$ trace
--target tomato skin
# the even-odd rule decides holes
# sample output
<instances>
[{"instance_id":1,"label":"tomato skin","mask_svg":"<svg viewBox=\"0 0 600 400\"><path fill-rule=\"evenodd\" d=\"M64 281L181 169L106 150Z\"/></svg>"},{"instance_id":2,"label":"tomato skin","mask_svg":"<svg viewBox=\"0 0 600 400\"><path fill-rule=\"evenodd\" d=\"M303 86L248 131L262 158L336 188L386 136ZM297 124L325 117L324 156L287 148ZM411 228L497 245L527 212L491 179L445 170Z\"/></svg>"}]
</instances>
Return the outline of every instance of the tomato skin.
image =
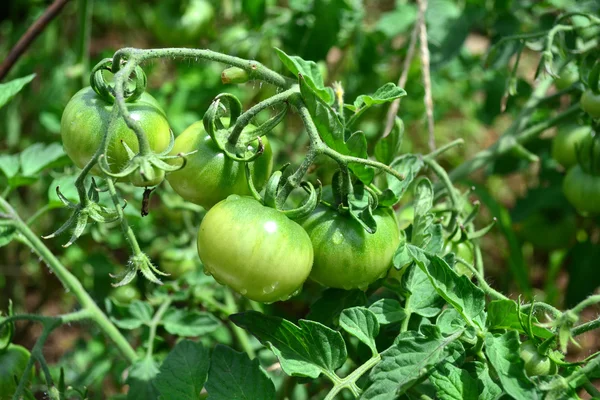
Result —
<instances>
[{"instance_id":1,"label":"tomato skin","mask_svg":"<svg viewBox=\"0 0 600 400\"><path fill-rule=\"evenodd\" d=\"M555 79L555 84L557 89L562 90L567 89L575 83L579 81L580 77L578 68L576 64L570 63L562 70L560 76Z\"/></svg>"},{"instance_id":2,"label":"tomato skin","mask_svg":"<svg viewBox=\"0 0 600 400\"><path fill-rule=\"evenodd\" d=\"M139 290L135 286L129 285L121 286L113 289L110 293L109 297L124 305L130 304L132 301L141 299L141 294Z\"/></svg>"},{"instance_id":3,"label":"tomato skin","mask_svg":"<svg viewBox=\"0 0 600 400\"><path fill-rule=\"evenodd\" d=\"M400 243L400 231L392 209L379 208L374 211L374 218L377 224L377 231L373 234L367 233L361 225L348 214L343 215L328 207L319 206L310 216L303 221L302 225L310 237L315 254L313 267L310 278L324 286L349 290L356 288L364 290L377 279L385 277L392 263L392 259Z\"/></svg>"},{"instance_id":4,"label":"tomato skin","mask_svg":"<svg viewBox=\"0 0 600 400\"><path fill-rule=\"evenodd\" d=\"M143 178L141 174L139 169L135 171L129 176L129 180L134 186L139 187L151 187L156 186L161 183L164 179L165 175L165 171L153 166L154 175L154 179L149 179Z\"/></svg>"},{"instance_id":5,"label":"tomato skin","mask_svg":"<svg viewBox=\"0 0 600 400\"><path fill-rule=\"evenodd\" d=\"M576 147L587 137L591 135L591 128L588 126L569 125L569 126L560 127L556 136L552 141L552 158L567 169L577 164L577 152Z\"/></svg>"},{"instance_id":6,"label":"tomato skin","mask_svg":"<svg viewBox=\"0 0 600 400\"><path fill-rule=\"evenodd\" d=\"M528 340L524 342L520 345L520 356L525 365L525 370L528 376L538 376L553 375L557 373L557 366L550 358L539 353L534 343Z\"/></svg>"},{"instance_id":7,"label":"tomato skin","mask_svg":"<svg viewBox=\"0 0 600 400\"><path fill-rule=\"evenodd\" d=\"M273 208L265 207L253 198L232 195L209 210L202 221L198 235L198 253L204 265L205 271L211 274L216 280L248 298L260 302L284 301L299 291L310 273L313 260L313 250L310 239L301 226Z\"/></svg>"},{"instance_id":8,"label":"tomato skin","mask_svg":"<svg viewBox=\"0 0 600 400\"><path fill-rule=\"evenodd\" d=\"M19 345L10 344L5 350L0 350L0 400L5 400L12 399L12 396L16 390L17 386L14 381L13 376L17 376L18 379L20 379L24 371L30 357L30 352L25 348ZM30 376L28 376L28 382L32 380L35 374L34 367L32 367L30 371Z\"/></svg>"},{"instance_id":9,"label":"tomato skin","mask_svg":"<svg viewBox=\"0 0 600 400\"><path fill-rule=\"evenodd\" d=\"M595 119L600 118L600 93L596 94L591 89L587 89L583 94L581 98L581 103L580 103L582 110L588 113L591 117Z\"/></svg>"},{"instance_id":10,"label":"tomato skin","mask_svg":"<svg viewBox=\"0 0 600 400\"><path fill-rule=\"evenodd\" d=\"M86 87L77 92L70 100L65 108L61 120L61 135L64 148L67 154L78 168L83 168L92 157L100 145L104 134L108 126L113 106L97 95L91 87ZM164 112L152 96L144 92L140 98L132 103L127 103L127 107L133 119L139 122L146 136L152 150L157 153L167 149L170 141L170 128ZM109 141L106 156L112 172L118 172L126 165L129 160L127 153L121 142L122 139L134 153L138 152L138 142L134 132L127 127L123 119L119 119L116 129ZM97 165L92 168L91 172L96 175L103 176Z\"/></svg>"},{"instance_id":11,"label":"tomato skin","mask_svg":"<svg viewBox=\"0 0 600 400\"><path fill-rule=\"evenodd\" d=\"M197 152L186 157L187 162L184 168L167 175L167 179L175 191L184 199L208 209L231 194L246 195L251 194L247 183L244 164L230 159L217 147L205 130L202 121L198 121L190 126L176 138L171 154L188 153L197 150ZM273 165L272 149L266 136L261 138L264 146L264 152L254 161L250 165L254 185L260 190L267 180L271 173ZM251 144L257 147L257 140ZM250 124L246 129L253 129Z\"/></svg>"},{"instance_id":12,"label":"tomato skin","mask_svg":"<svg viewBox=\"0 0 600 400\"><path fill-rule=\"evenodd\" d=\"M472 247L468 243L464 242L448 242L445 248L445 252L447 253L451 252L466 262L472 265L474 264L474 253ZM460 262L455 262L454 268L458 275L466 275L470 280L473 276L473 271L462 263Z\"/></svg>"},{"instance_id":13,"label":"tomato skin","mask_svg":"<svg viewBox=\"0 0 600 400\"><path fill-rule=\"evenodd\" d=\"M584 171L579 164L569 170L563 181L563 191L567 199L580 214L595 214L600 213L600 176L594 176Z\"/></svg>"},{"instance_id":14,"label":"tomato skin","mask_svg":"<svg viewBox=\"0 0 600 400\"><path fill-rule=\"evenodd\" d=\"M196 253L191 249L193 253L191 255L189 251L181 249L170 248L161 253L159 260L159 265L163 271L170 274L170 279L177 279L189 272L196 269L197 265Z\"/></svg>"}]
</instances>

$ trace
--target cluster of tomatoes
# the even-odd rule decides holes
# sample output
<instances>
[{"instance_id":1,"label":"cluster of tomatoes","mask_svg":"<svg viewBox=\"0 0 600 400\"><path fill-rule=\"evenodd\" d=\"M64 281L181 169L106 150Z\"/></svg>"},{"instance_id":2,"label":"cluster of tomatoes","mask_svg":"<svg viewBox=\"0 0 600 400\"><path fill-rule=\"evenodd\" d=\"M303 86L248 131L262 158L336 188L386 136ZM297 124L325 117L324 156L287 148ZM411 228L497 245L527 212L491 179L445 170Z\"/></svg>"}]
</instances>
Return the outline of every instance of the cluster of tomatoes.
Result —
<instances>
[{"instance_id":1,"label":"cluster of tomatoes","mask_svg":"<svg viewBox=\"0 0 600 400\"><path fill-rule=\"evenodd\" d=\"M358 288L365 289L370 284L386 275L400 241L400 231L393 210L379 207L374 213L377 229L376 233L370 234L351 216L325 205L319 205L310 216L294 221L277 209L269 207L252 197L245 170L246 164L227 157L206 131L201 120L190 126L176 138L170 151L170 155L186 154L185 164L180 158L173 157L169 162L183 165L182 169L166 174L166 178L174 191L186 200L199 205L207 210L198 233L198 253L206 271L217 280L250 299L262 302L271 302L285 300L297 293L308 278L328 287L348 289ZM99 95L89 86L76 93L66 107L61 122L62 141L66 152L78 167L83 168L101 145L111 117L112 104ZM127 105L131 118L139 123L153 152L162 153L168 150L172 133L164 112L151 95L146 93ZM107 143L105 157L112 172L117 172L126 167L131 157L126 150L125 144L134 152L138 151L137 137L120 118ZM253 184L259 189L267 183L273 168L273 154L268 138L262 137L262 155L248 164ZM142 187L158 185L165 177L164 171L156 171L152 181L144 180L139 173L130 174L129 179L133 185ZM255 150L259 144L256 140L248 145ZM95 166L90 173L100 174L100 170ZM250 124L245 129L254 129Z\"/></svg>"}]
</instances>

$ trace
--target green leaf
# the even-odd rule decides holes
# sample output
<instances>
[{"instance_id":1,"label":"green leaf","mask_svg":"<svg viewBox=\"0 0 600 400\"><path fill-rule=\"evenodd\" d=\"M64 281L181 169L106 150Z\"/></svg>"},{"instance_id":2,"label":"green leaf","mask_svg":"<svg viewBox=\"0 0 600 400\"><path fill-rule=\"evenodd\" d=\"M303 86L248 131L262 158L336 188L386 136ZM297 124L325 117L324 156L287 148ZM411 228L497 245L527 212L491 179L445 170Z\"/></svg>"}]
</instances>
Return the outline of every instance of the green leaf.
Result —
<instances>
[{"instance_id":1,"label":"green leaf","mask_svg":"<svg viewBox=\"0 0 600 400\"><path fill-rule=\"evenodd\" d=\"M162 323L166 331L177 336L190 337L200 336L214 331L221 325L218 319L210 313L194 310L186 310L174 308L169 308L163 316Z\"/></svg>"},{"instance_id":2,"label":"green leaf","mask_svg":"<svg viewBox=\"0 0 600 400\"><path fill-rule=\"evenodd\" d=\"M23 150L20 155L21 173L25 176L33 176L40 171L65 155L62 145L56 143L52 143L48 145L45 145L41 143L36 143Z\"/></svg>"},{"instance_id":3,"label":"green leaf","mask_svg":"<svg viewBox=\"0 0 600 400\"><path fill-rule=\"evenodd\" d=\"M348 290L330 288L323 291L321 295L310 307L310 311L307 318L332 328L338 325L338 317L344 309L356 306L363 306L367 304L367 299L364 292L360 290Z\"/></svg>"},{"instance_id":4,"label":"green leaf","mask_svg":"<svg viewBox=\"0 0 600 400\"><path fill-rule=\"evenodd\" d=\"M20 167L19 155L15 154L12 155L4 154L0 156L0 171L2 171L7 178L11 178L15 176L18 172Z\"/></svg>"},{"instance_id":5,"label":"green leaf","mask_svg":"<svg viewBox=\"0 0 600 400\"><path fill-rule=\"evenodd\" d=\"M154 381L154 385L161 395L163 399L197 400L206 380L209 368L210 359L208 350L204 348L202 344L187 340L183 340L176 345L169 353L160 367L160 371Z\"/></svg>"},{"instance_id":6,"label":"green leaf","mask_svg":"<svg viewBox=\"0 0 600 400\"><path fill-rule=\"evenodd\" d=\"M479 396L477 382L467 371L448 363L442 363L432 373L429 378L432 383L437 388L437 395L440 400L478 400Z\"/></svg>"},{"instance_id":7,"label":"green leaf","mask_svg":"<svg viewBox=\"0 0 600 400\"><path fill-rule=\"evenodd\" d=\"M350 334L357 338L371 349L374 355L378 355L375 339L379 333L379 323L375 314L368 309L363 307L354 307L343 311L340 317L340 327Z\"/></svg>"},{"instance_id":8,"label":"green leaf","mask_svg":"<svg viewBox=\"0 0 600 400\"><path fill-rule=\"evenodd\" d=\"M376 222L373 216L372 201L368 191L365 188L362 182L359 181L353 184L353 193L348 195L348 201L349 211L352 218L361 224L361 225L368 233L375 233L377 228Z\"/></svg>"},{"instance_id":9,"label":"green leaf","mask_svg":"<svg viewBox=\"0 0 600 400\"><path fill-rule=\"evenodd\" d=\"M460 276L442 259L438 256L424 253L418 248L410 246L409 249L413 254L414 260L421 269L426 273L439 294L461 314L468 324L472 326L476 325L479 329L483 329L484 323L485 294L480 288L476 286L465 276Z\"/></svg>"},{"instance_id":10,"label":"green leaf","mask_svg":"<svg viewBox=\"0 0 600 400\"><path fill-rule=\"evenodd\" d=\"M376 23L375 28L378 31L383 33L387 38L391 39L407 31L412 26L416 19L417 10L415 6L409 3L401 2L397 2L397 8L394 10L389 12L383 13Z\"/></svg>"},{"instance_id":11,"label":"green leaf","mask_svg":"<svg viewBox=\"0 0 600 400\"><path fill-rule=\"evenodd\" d=\"M231 315L230 319L237 325L249 331L273 351L279 360L282 368L289 375L316 378L323 372L334 374L336 370L342 366L347 357L347 350L341 334L317 322L306 320L299 320L298 326L284 319L266 315L253 311Z\"/></svg>"},{"instance_id":12,"label":"green leaf","mask_svg":"<svg viewBox=\"0 0 600 400\"><path fill-rule=\"evenodd\" d=\"M357 97L353 104L356 110L357 111L363 109L369 108L374 105L382 104L390 102L398 98L402 97L406 95L406 91L393 83L387 83L379 88L374 94L370 95L361 95Z\"/></svg>"},{"instance_id":13,"label":"green leaf","mask_svg":"<svg viewBox=\"0 0 600 400\"><path fill-rule=\"evenodd\" d=\"M354 154L348 147L345 141L344 128L336 113L312 90L304 78L299 79L301 94L316 127L319 135L324 142L332 149L346 155L351 155L359 157L364 156L364 154ZM366 166L361 164L351 163L349 166L353 173L366 184L370 183L373 177L373 171ZM355 151L360 147L357 143L351 143ZM361 137L357 137L354 141L359 141Z\"/></svg>"},{"instance_id":14,"label":"green leaf","mask_svg":"<svg viewBox=\"0 0 600 400\"><path fill-rule=\"evenodd\" d=\"M402 119L395 117L395 122L388 136L384 137L377 141L374 150L375 159L387 165L391 163L397 155L400 150L403 138L405 128Z\"/></svg>"},{"instance_id":15,"label":"green leaf","mask_svg":"<svg viewBox=\"0 0 600 400\"><path fill-rule=\"evenodd\" d=\"M16 237L17 233L17 232L16 228L12 225L7 225L3 224L1 225L0 226L0 247L6 246L8 244Z\"/></svg>"},{"instance_id":16,"label":"green leaf","mask_svg":"<svg viewBox=\"0 0 600 400\"><path fill-rule=\"evenodd\" d=\"M424 164L421 157L410 154L402 156L393 161L393 163L389 166L404 176L404 180L400 181L394 177L389 175L386 177L388 186L379 197L379 204L386 206L391 206L397 203L401 198L424 166Z\"/></svg>"},{"instance_id":17,"label":"green leaf","mask_svg":"<svg viewBox=\"0 0 600 400\"><path fill-rule=\"evenodd\" d=\"M350 155L361 158L366 159L368 158L367 147L367 141L364 133L360 131L357 131L350 136L346 142L347 147ZM374 170L371 168L367 168L363 165L359 164L351 164L349 166L356 165L366 168L358 168L359 175L355 172L361 181L367 184L373 180L374 176Z\"/></svg>"},{"instance_id":18,"label":"green leaf","mask_svg":"<svg viewBox=\"0 0 600 400\"><path fill-rule=\"evenodd\" d=\"M152 382L159 372L159 369L156 363L150 358L143 358L132 365L127 376L126 383L130 386L127 395L127 400L148 400L157 399L159 394Z\"/></svg>"},{"instance_id":19,"label":"green leaf","mask_svg":"<svg viewBox=\"0 0 600 400\"><path fill-rule=\"evenodd\" d=\"M523 329L519 320L517 303L512 300L495 300L488 303L487 314L487 320L486 322L489 330L516 330L523 334L527 333ZM553 336L552 332L544 328L537 326L538 321L534 318L532 329L533 327L533 333L538 337L545 339ZM527 320L528 316L521 312L521 317L523 321Z\"/></svg>"},{"instance_id":20,"label":"green leaf","mask_svg":"<svg viewBox=\"0 0 600 400\"><path fill-rule=\"evenodd\" d=\"M275 387L272 381L261 367L257 358L251 361L246 353L237 352L226 346L218 344L215 348L212 354L209 373L206 388L209 400L227 400L236 399L259 400L275 400Z\"/></svg>"},{"instance_id":21,"label":"green leaf","mask_svg":"<svg viewBox=\"0 0 600 400\"><path fill-rule=\"evenodd\" d=\"M326 103L329 104L333 103L334 97L331 88L325 88L322 75L321 74L318 65L313 61L307 61L297 56L290 56L278 48L274 48L285 67L297 78L300 73L309 87L315 92L318 97Z\"/></svg>"},{"instance_id":22,"label":"green leaf","mask_svg":"<svg viewBox=\"0 0 600 400\"><path fill-rule=\"evenodd\" d=\"M479 400L497 400L502 393L502 390L491 377L489 368L487 363L479 362L474 362L475 366L475 371L481 390L481 392L479 396Z\"/></svg>"},{"instance_id":23,"label":"green leaf","mask_svg":"<svg viewBox=\"0 0 600 400\"><path fill-rule=\"evenodd\" d=\"M18 93L22 90L24 86L33 80L36 75L32 74L21 78L18 78L3 84L0 84L0 109L7 103Z\"/></svg>"},{"instance_id":24,"label":"green leaf","mask_svg":"<svg viewBox=\"0 0 600 400\"><path fill-rule=\"evenodd\" d=\"M380 324L390 324L404 320L406 317L406 313L399 302L393 299L384 298L377 301L370 306L369 309L375 316Z\"/></svg>"},{"instance_id":25,"label":"green leaf","mask_svg":"<svg viewBox=\"0 0 600 400\"><path fill-rule=\"evenodd\" d=\"M440 330L444 334L451 334L466 327L466 322L458 312L453 308L446 308L439 314L436 320L436 325Z\"/></svg>"},{"instance_id":26,"label":"green leaf","mask_svg":"<svg viewBox=\"0 0 600 400\"><path fill-rule=\"evenodd\" d=\"M519 355L520 343L517 331L512 330L500 335L494 335L488 332L485 337L485 354L496 371L503 387L504 391L515 399L529 399L534 400L543 398L526 375L523 362Z\"/></svg>"},{"instance_id":27,"label":"green leaf","mask_svg":"<svg viewBox=\"0 0 600 400\"><path fill-rule=\"evenodd\" d=\"M422 248L429 242L430 236L428 230L433 221L433 216L430 212L433 204L433 187L430 181L426 178L421 178L416 184L414 191L414 219L411 243L416 246Z\"/></svg>"},{"instance_id":28,"label":"green leaf","mask_svg":"<svg viewBox=\"0 0 600 400\"><path fill-rule=\"evenodd\" d=\"M382 359L372 370L369 375L369 385L360 399L371 400L394 400L421 379L429 373L431 369L447 356L445 349L460 336L460 332L446 338L440 337L428 337L413 331L401 333L393 346L381 353Z\"/></svg>"},{"instance_id":29,"label":"green leaf","mask_svg":"<svg viewBox=\"0 0 600 400\"><path fill-rule=\"evenodd\" d=\"M415 313L424 317L433 317L440 313L444 305L444 301L438 293L436 289L429 279L428 275L419 268L413 265L404 273L402 284L404 289L411 293L409 303L406 312Z\"/></svg>"},{"instance_id":30,"label":"green leaf","mask_svg":"<svg viewBox=\"0 0 600 400\"><path fill-rule=\"evenodd\" d=\"M153 309L149 304L138 300L136 300L126 307L120 305L107 298L106 303L107 311L112 321L120 328L129 330L138 328L151 322Z\"/></svg>"},{"instance_id":31,"label":"green leaf","mask_svg":"<svg viewBox=\"0 0 600 400\"><path fill-rule=\"evenodd\" d=\"M69 200L74 203L79 202L79 196L77 190L75 186L75 177L67 175L54 179L48 188L48 204L53 207L62 207L64 206L62 202L57 195L56 188L59 187L62 194Z\"/></svg>"}]
</instances>

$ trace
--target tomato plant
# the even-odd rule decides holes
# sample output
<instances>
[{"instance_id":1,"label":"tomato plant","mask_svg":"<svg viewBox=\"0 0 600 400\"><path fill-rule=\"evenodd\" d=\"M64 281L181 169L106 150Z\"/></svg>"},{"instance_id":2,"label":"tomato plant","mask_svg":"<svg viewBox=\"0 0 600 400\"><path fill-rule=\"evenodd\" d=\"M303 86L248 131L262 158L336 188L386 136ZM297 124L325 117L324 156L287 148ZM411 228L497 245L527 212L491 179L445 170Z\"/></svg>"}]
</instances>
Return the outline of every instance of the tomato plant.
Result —
<instances>
[{"instance_id":1,"label":"tomato plant","mask_svg":"<svg viewBox=\"0 0 600 400\"><path fill-rule=\"evenodd\" d=\"M27 349L18 345L10 344L6 349L0 350L0 399L10 399L15 392L17 387L14 378L15 376L19 381L24 372L29 359L31 355ZM26 377L26 381L31 381L34 377L34 369L31 367L30 372Z\"/></svg>"},{"instance_id":2,"label":"tomato plant","mask_svg":"<svg viewBox=\"0 0 600 400\"><path fill-rule=\"evenodd\" d=\"M569 170L564 179L563 188L564 194L577 211L583 214L595 214L600 212L600 181L599 177L586 172L579 164Z\"/></svg>"},{"instance_id":3,"label":"tomato plant","mask_svg":"<svg viewBox=\"0 0 600 400\"><path fill-rule=\"evenodd\" d=\"M577 146L582 143L583 139L591 135L591 128L587 126L568 125L560 127L556 136L552 142L552 157L560 164L567 169L577 164Z\"/></svg>"},{"instance_id":4,"label":"tomato plant","mask_svg":"<svg viewBox=\"0 0 600 400\"><path fill-rule=\"evenodd\" d=\"M557 366L550 358L539 353L538 349L532 341L524 341L520 346L519 355L524 362L526 374L531 377L536 376L553 375L557 373Z\"/></svg>"},{"instance_id":5,"label":"tomato plant","mask_svg":"<svg viewBox=\"0 0 600 400\"><path fill-rule=\"evenodd\" d=\"M590 88L583 93L581 97L581 108L593 118L600 118L600 93L594 93Z\"/></svg>"},{"instance_id":6,"label":"tomato plant","mask_svg":"<svg viewBox=\"0 0 600 400\"><path fill-rule=\"evenodd\" d=\"M249 195L250 191L246 179L243 164L232 160L224 156L223 152L216 146L212 138L206 133L202 121L193 124L178 136L172 149L171 154L196 152L187 157L187 162L181 170L173 172L168 175L168 181L175 191L186 200L202 206L208 209L231 194ZM263 186L271 172L273 163L272 152L268 139L264 138L264 153L249 165L254 183L259 187ZM258 145L258 141L256 140L250 144L255 150ZM251 124L245 129L250 130L254 128Z\"/></svg>"},{"instance_id":7,"label":"tomato plant","mask_svg":"<svg viewBox=\"0 0 600 400\"><path fill-rule=\"evenodd\" d=\"M298 292L310 273L313 261L313 248L306 232L296 223L278 211L264 206L254 199L235 195L231 195L211 209L204 218L198 233L198 253L204 265L205 271L210 274L219 282L228 286L252 300L263 302L284 301ZM230 241L235 237L235 243Z\"/></svg>"}]
</instances>

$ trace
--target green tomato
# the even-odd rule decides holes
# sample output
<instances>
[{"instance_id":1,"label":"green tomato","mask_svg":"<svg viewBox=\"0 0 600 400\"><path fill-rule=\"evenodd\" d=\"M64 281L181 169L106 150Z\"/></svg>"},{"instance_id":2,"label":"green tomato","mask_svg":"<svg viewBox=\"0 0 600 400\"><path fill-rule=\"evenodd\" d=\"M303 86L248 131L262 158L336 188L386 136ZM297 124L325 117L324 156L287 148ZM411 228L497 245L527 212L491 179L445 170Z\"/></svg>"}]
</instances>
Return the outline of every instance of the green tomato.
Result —
<instances>
[{"instance_id":1,"label":"green tomato","mask_svg":"<svg viewBox=\"0 0 600 400\"><path fill-rule=\"evenodd\" d=\"M557 366L550 358L539 353L538 350L533 342L528 340L524 342L520 345L520 356L524 363L526 372L528 376L538 376L553 375L557 373Z\"/></svg>"},{"instance_id":2,"label":"green tomato","mask_svg":"<svg viewBox=\"0 0 600 400\"><path fill-rule=\"evenodd\" d=\"M0 351L0 400L10 400L15 392L17 387L14 380L15 375L19 381L23 374L26 366L31 355L27 349L18 345L11 344L5 349ZM33 380L35 372L32 366L30 373L27 377L27 382Z\"/></svg>"},{"instance_id":3,"label":"green tomato","mask_svg":"<svg viewBox=\"0 0 600 400\"><path fill-rule=\"evenodd\" d=\"M577 65L574 63L570 63L563 69L559 77L555 79L555 84L558 90L562 90L566 89L570 87L575 83L579 81L580 77L579 76L579 71Z\"/></svg>"},{"instance_id":4,"label":"green tomato","mask_svg":"<svg viewBox=\"0 0 600 400\"><path fill-rule=\"evenodd\" d=\"M575 215L567 210L549 210L532 214L523 221L521 229L521 234L524 239L538 248L545 250L551 250L569 247L577 235L577 223Z\"/></svg>"},{"instance_id":5,"label":"green tomato","mask_svg":"<svg viewBox=\"0 0 600 400\"><path fill-rule=\"evenodd\" d=\"M472 247L469 243L465 242L448 242L445 247L445 253L454 253L456 257L458 257L468 263L472 265L474 264L474 253ZM462 263L457 261L454 266L454 268L458 275L466 275L470 280L473 276L473 271Z\"/></svg>"},{"instance_id":6,"label":"green tomato","mask_svg":"<svg viewBox=\"0 0 600 400\"><path fill-rule=\"evenodd\" d=\"M176 139L171 154L197 152L186 157L187 162L184 168L167 175L167 179L175 191L184 199L208 209L231 194L247 195L251 194L246 178L244 164L230 159L219 149L205 130L202 121L198 121L190 126L180 135ZM249 165L254 185L259 189L265 184L271 173L273 163L271 146L266 136L261 138L264 145L264 153ZM259 141L255 140L251 145L255 148ZM222 118L223 123L227 123L227 118ZM253 126L249 125L245 129L253 129Z\"/></svg>"},{"instance_id":7,"label":"green tomato","mask_svg":"<svg viewBox=\"0 0 600 400\"><path fill-rule=\"evenodd\" d=\"M61 121L61 133L64 149L76 166L83 168L92 157L101 144L102 139L108 126L113 106L97 95L91 87L86 87L77 92L69 101L63 113ZM139 99L132 103L126 104L132 118L138 122L145 133L152 151L158 153L167 149L171 138L170 128L164 112L153 97L147 93L143 93ZM123 119L119 119L115 130L109 140L106 156L112 172L118 172L128 163L129 159L122 141L130 147L133 152L137 153L139 148L136 135L128 128ZM92 174L103 175L97 165L91 169Z\"/></svg>"},{"instance_id":8,"label":"green tomato","mask_svg":"<svg viewBox=\"0 0 600 400\"><path fill-rule=\"evenodd\" d=\"M110 292L109 297L121 304L126 305L130 304L132 301L141 299L141 294L139 290L135 286L131 285L127 285L123 286L120 286L114 289Z\"/></svg>"},{"instance_id":9,"label":"green tomato","mask_svg":"<svg viewBox=\"0 0 600 400\"><path fill-rule=\"evenodd\" d=\"M376 233L368 234L361 225L348 214L341 214L328 207L319 206L308 218L303 221L302 225L310 237L315 254L313 267L310 278L324 286L349 290L356 288L364 290L377 279L385 277L392 263L392 259L400 243L400 232L393 211L387 208L377 208L373 214L377 227Z\"/></svg>"},{"instance_id":10,"label":"green tomato","mask_svg":"<svg viewBox=\"0 0 600 400\"><path fill-rule=\"evenodd\" d=\"M579 145L578 160L580 165L584 171L593 175L600 175L600 137L590 134L581 141Z\"/></svg>"},{"instance_id":11,"label":"green tomato","mask_svg":"<svg viewBox=\"0 0 600 400\"><path fill-rule=\"evenodd\" d=\"M302 227L277 210L264 206L253 198L231 195L208 211L201 224L198 235L198 253L206 272L210 274L219 282L228 286L251 300L267 303L286 300L298 292L309 275L313 261L313 250L309 237Z\"/></svg>"},{"instance_id":12,"label":"green tomato","mask_svg":"<svg viewBox=\"0 0 600 400\"><path fill-rule=\"evenodd\" d=\"M580 15L575 15L571 17L573 24L576 29L577 34L582 38L587 40L597 38L600 34L600 26L597 25L591 26L591 21L584 16Z\"/></svg>"},{"instance_id":13,"label":"green tomato","mask_svg":"<svg viewBox=\"0 0 600 400\"><path fill-rule=\"evenodd\" d=\"M584 171L579 164L569 170L563 181L563 191L566 197L579 213L584 214L595 214L600 213L600 176L595 176Z\"/></svg>"},{"instance_id":14,"label":"green tomato","mask_svg":"<svg viewBox=\"0 0 600 400\"><path fill-rule=\"evenodd\" d=\"M153 173L152 178L146 176L142 176L139 169L135 171L128 177L130 182L137 187L151 187L156 186L161 183L164 179L165 175L165 171L158 168L159 167L152 166Z\"/></svg>"},{"instance_id":15,"label":"green tomato","mask_svg":"<svg viewBox=\"0 0 600 400\"><path fill-rule=\"evenodd\" d=\"M577 146L579 146L583 139L591 135L591 128L587 126L567 125L569 126L562 126L558 129L558 133L552 142L552 157L560 164L567 169L577 164Z\"/></svg>"},{"instance_id":16,"label":"green tomato","mask_svg":"<svg viewBox=\"0 0 600 400\"><path fill-rule=\"evenodd\" d=\"M596 94L591 89L587 89L583 94L581 98L581 102L580 103L582 110L589 114L594 119L600 118L600 93Z\"/></svg>"},{"instance_id":17,"label":"green tomato","mask_svg":"<svg viewBox=\"0 0 600 400\"><path fill-rule=\"evenodd\" d=\"M196 269L197 263L196 252L192 250L191 252L186 250L171 248L161 253L159 260L159 265L164 272L169 273L171 279L177 279L189 272Z\"/></svg>"}]
</instances>

